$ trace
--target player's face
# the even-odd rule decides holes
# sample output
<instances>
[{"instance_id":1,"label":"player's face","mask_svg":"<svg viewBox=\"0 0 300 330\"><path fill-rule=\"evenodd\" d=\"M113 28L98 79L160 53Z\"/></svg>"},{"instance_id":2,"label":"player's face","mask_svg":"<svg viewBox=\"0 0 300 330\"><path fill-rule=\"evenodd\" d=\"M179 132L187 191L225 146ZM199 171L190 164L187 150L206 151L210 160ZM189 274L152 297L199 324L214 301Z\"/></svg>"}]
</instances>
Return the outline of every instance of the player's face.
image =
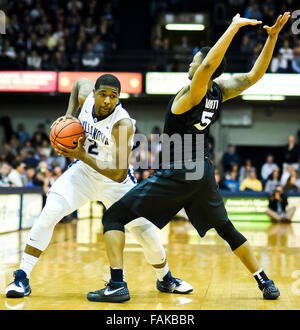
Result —
<instances>
[{"instance_id":1,"label":"player's face","mask_svg":"<svg viewBox=\"0 0 300 330\"><path fill-rule=\"evenodd\" d=\"M197 52L193 58L193 60L190 64L188 73L189 79L192 79L195 72L198 68L202 62L202 57L201 52Z\"/></svg>"},{"instance_id":2,"label":"player's face","mask_svg":"<svg viewBox=\"0 0 300 330\"><path fill-rule=\"evenodd\" d=\"M110 86L103 85L99 85L101 86L96 90L94 90L95 106L95 112L96 116L105 116L112 112L117 104L119 100L119 92L118 88Z\"/></svg>"}]
</instances>

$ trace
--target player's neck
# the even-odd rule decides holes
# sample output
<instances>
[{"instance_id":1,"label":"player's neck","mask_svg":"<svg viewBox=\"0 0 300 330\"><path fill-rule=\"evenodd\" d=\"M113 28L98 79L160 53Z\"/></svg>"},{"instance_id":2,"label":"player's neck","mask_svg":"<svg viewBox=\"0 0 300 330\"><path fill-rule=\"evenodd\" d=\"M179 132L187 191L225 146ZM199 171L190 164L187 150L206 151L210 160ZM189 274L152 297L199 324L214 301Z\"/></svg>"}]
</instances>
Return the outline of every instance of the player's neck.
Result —
<instances>
[{"instance_id":1,"label":"player's neck","mask_svg":"<svg viewBox=\"0 0 300 330\"><path fill-rule=\"evenodd\" d=\"M208 90L211 91L213 90L212 85L213 87L213 82L211 79L208 84Z\"/></svg>"}]
</instances>

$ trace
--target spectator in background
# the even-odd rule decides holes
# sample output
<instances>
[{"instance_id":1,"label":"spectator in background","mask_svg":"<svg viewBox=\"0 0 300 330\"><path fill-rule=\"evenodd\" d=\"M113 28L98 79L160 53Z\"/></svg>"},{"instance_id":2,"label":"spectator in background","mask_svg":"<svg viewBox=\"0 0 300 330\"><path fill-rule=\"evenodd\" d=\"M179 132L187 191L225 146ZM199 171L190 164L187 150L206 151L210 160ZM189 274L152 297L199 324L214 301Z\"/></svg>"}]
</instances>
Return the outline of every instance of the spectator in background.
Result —
<instances>
[{"instance_id":1,"label":"spectator in background","mask_svg":"<svg viewBox=\"0 0 300 330\"><path fill-rule=\"evenodd\" d=\"M298 164L300 152L299 147L296 143L295 138L293 135L290 135L288 139L288 145L286 145L283 149L283 168L284 172L287 165L291 165L295 170L298 170L299 166L299 164Z\"/></svg>"},{"instance_id":2,"label":"spectator in background","mask_svg":"<svg viewBox=\"0 0 300 330\"><path fill-rule=\"evenodd\" d=\"M252 162L251 159L246 159L245 164L240 169L239 177L239 181L241 182L245 179L250 177L251 172L254 171L256 172L256 170L254 166L252 166Z\"/></svg>"},{"instance_id":3,"label":"spectator in background","mask_svg":"<svg viewBox=\"0 0 300 330\"><path fill-rule=\"evenodd\" d=\"M288 71L288 61L284 58L282 54L278 53L277 56L273 57L273 58L271 62L271 69L270 69L272 73L287 73Z\"/></svg>"},{"instance_id":4,"label":"spectator in background","mask_svg":"<svg viewBox=\"0 0 300 330\"><path fill-rule=\"evenodd\" d=\"M54 70L53 61L51 58L50 53L46 52L48 53L43 54L42 59L41 69L45 71L49 71Z\"/></svg>"},{"instance_id":5,"label":"spectator in background","mask_svg":"<svg viewBox=\"0 0 300 330\"><path fill-rule=\"evenodd\" d=\"M231 145L228 145L228 149L224 154L222 158L222 163L224 173L229 172L232 170L233 165L240 165L240 158L238 154L236 152L235 146Z\"/></svg>"},{"instance_id":6,"label":"spectator in background","mask_svg":"<svg viewBox=\"0 0 300 330\"><path fill-rule=\"evenodd\" d=\"M296 39L295 44L293 50L292 68L293 72L300 73L300 39Z\"/></svg>"},{"instance_id":7,"label":"spectator in background","mask_svg":"<svg viewBox=\"0 0 300 330\"><path fill-rule=\"evenodd\" d=\"M46 129L44 124L43 123L39 123L37 126L37 130L34 133L31 140L34 147L35 144L42 145L42 141L46 140L47 141L49 142L49 136L46 132ZM38 138L35 136L39 136Z\"/></svg>"},{"instance_id":8,"label":"spectator in background","mask_svg":"<svg viewBox=\"0 0 300 330\"><path fill-rule=\"evenodd\" d=\"M39 161L35 156L35 152L31 150L28 150L24 160L24 162L26 166L26 167L31 166L36 167L38 165Z\"/></svg>"},{"instance_id":9,"label":"spectator in background","mask_svg":"<svg viewBox=\"0 0 300 330\"><path fill-rule=\"evenodd\" d=\"M193 53L193 49L194 48L189 45L188 37L187 36L183 36L181 40L181 44L176 46L175 44L174 49L175 56L174 54L175 64L175 70L178 72L182 72L186 71L192 59Z\"/></svg>"},{"instance_id":10,"label":"spectator in background","mask_svg":"<svg viewBox=\"0 0 300 330\"><path fill-rule=\"evenodd\" d=\"M94 36L93 37L92 39L93 51L101 57L104 57L105 46L101 38L101 35L98 35L98 34Z\"/></svg>"},{"instance_id":11,"label":"spectator in background","mask_svg":"<svg viewBox=\"0 0 300 330\"><path fill-rule=\"evenodd\" d=\"M15 62L15 66L16 70L26 70L27 68L27 55L25 50L20 50L17 54L17 56Z\"/></svg>"},{"instance_id":12,"label":"spectator in background","mask_svg":"<svg viewBox=\"0 0 300 330\"><path fill-rule=\"evenodd\" d=\"M54 149L53 148L50 156L46 158L46 162L48 166L49 170L54 171L52 170L56 167L54 166L58 166L63 170L66 168L67 164L67 160L65 157L61 156L60 156L56 153Z\"/></svg>"},{"instance_id":13,"label":"spectator in background","mask_svg":"<svg viewBox=\"0 0 300 330\"><path fill-rule=\"evenodd\" d=\"M255 41L250 38L248 34L245 34L243 37L242 42L240 48L241 53L245 55L249 55L252 54L253 50L253 49L255 46Z\"/></svg>"},{"instance_id":14,"label":"spectator in background","mask_svg":"<svg viewBox=\"0 0 300 330\"><path fill-rule=\"evenodd\" d=\"M295 212L297 207L299 207L299 205L295 206L291 208L287 208L288 204L287 197L284 192L283 187L279 185L275 189L275 190L270 193L268 209L266 211L267 215L270 217L272 222L290 222Z\"/></svg>"},{"instance_id":15,"label":"spectator in background","mask_svg":"<svg viewBox=\"0 0 300 330\"><path fill-rule=\"evenodd\" d=\"M240 189L240 184L238 180L237 179L237 172L235 171L231 171L231 173L230 178L225 180L224 183L224 187L225 185L226 189L232 192L238 192Z\"/></svg>"},{"instance_id":16,"label":"spectator in background","mask_svg":"<svg viewBox=\"0 0 300 330\"><path fill-rule=\"evenodd\" d=\"M8 58L14 60L16 57L16 52L14 46L13 47L8 39L5 39L4 42L3 51Z\"/></svg>"},{"instance_id":17,"label":"spectator in background","mask_svg":"<svg viewBox=\"0 0 300 330\"><path fill-rule=\"evenodd\" d=\"M292 168L291 172L288 178L284 187L284 191L287 193L296 193L300 191L298 186L299 184L299 179L297 179L297 172Z\"/></svg>"},{"instance_id":18,"label":"spectator in background","mask_svg":"<svg viewBox=\"0 0 300 330\"><path fill-rule=\"evenodd\" d=\"M4 161L0 160L0 186L9 187L11 184L8 179L8 176L11 170L11 165L6 161Z\"/></svg>"},{"instance_id":19,"label":"spectator in background","mask_svg":"<svg viewBox=\"0 0 300 330\"><path fill-rule=\"evenodd\" d=\"M35 49L31 51L30 55L27 59L27 68L30 70L41 70L41 61L42 61L40 56L38 56L37 52Z\"/></svg>"},{"instance_id":20,"label":"spectator in background","mask_svg":"<svg viewBox=\"0 0 300 330\"><path fill-rule=\"evenodd\" d=\"M66 58L65 57L64 53L60 51L56 51L53 56L52 65L53 69L57 71L62 71L67 70L68 67Z\"/></svg>"},{"instance_id":21,"label":"spectator in background","mask_svg":"<svg viewBox=\"0 0 300 330\"><path fill-rule=\"evenodd\" d=\"M279 54L281 54L284 60L286 60L288 65L288 69L290 67L292 59L293 59L293 51L291 47L290 49L289 41L287 38L283 43L283 48L282 46L279 50Z\"/></svg>"},{"instance_id":22,"label":"spectator in background","mask_svg":"<svg viewBox=\"0 0 300 330\"><path fill-rule=\"evenodd\" d=\"M22 187L24 186L25 180L25 174L24 172L25 164L20 161L14 161L12 165L12 167L7 177L7 180L10 182L11 186Z\"/></svg>"},{"instance_id":23,"label":"spectator in background","mask_svg":"<svg viewBox=\"0 0 300 330\"><path fill-rule=\"evenodd\" d=\"M266 161L263 165L261 169L261 176L263 184L265 184L268 179L273 172L274 170L278 168L278 166L275 162L274 164L274 159L273 155L269 154L270 155L267 155Z\"/></svg>"},{"instance_id":24,"label":"spectator in background","mask_svg":"<svg viewBox=\"0 0 300 330\"><path fill-rule=\"evenodd\" d=\"M262 20L262 13L259 8L257 2L254 0L250 0L250 4L246 9L244 16L245 18L252 19Z\"/></svg>"},{"instance_id":25,"label":"spectator in background","mask_svg":"<svg viewBox=\"0 0 300 330\"><path fill-rule=\"evenodd\" d=\"M7 161L7 162L11 164L14 160L16 156L13 152L12 153L11 147L9 143L4 143L3 148L3 150L1 156L1 160Z\"/></svg>"},{"instance_id":26,"label":"spectator in background","mask_svg":"<svg viewBox=\"0 0 300 330\"><path fill-rule=\"evenodd\" d=\"M269 192L269 193L275 190L276 186L280 185L280 173L279 168L275 168L277 169L274 169L270 177L267 179L264 190L265 192Z\"/></svg>"},{"instance_id":27,"label":"spectator in background","mask_svg":"<svg viewBox=\"0 0 300 330\"><path fill-rule=\"evenodd\" d=\"M99 70L103 65L103 54L99 54L94 51L93 49L93 45L92 43L88 43L86 52L83 54L82 59L82 64L85 70Z\"/></svg>"},{"instance_id":28,"label":"spectator in background","mask_svg":"<svg viewBox=\"0 0 300 330\"><path fill-rule=\"evenodd\" d=\"M29 140L30 137L27 131L26 131L23 123L19 123L17 126L17 130L18 138L21 143L22 144L24 145L27 140Z\"/></svg>"},{"instance_id":29,"label":"spectator in background","mask_svg":"<svg viewBox=\"0 0 300 330\"><path fill-rule=\"evenodd\" d=\"M250 175L250 176L245 178L241 183L240 187L240 191L262 191L263 189L263 187L261 181L257 179L255 170L251 170Z\"/></svg>"},{"instance_id":30,"label":"spectator in background","mask_svg":"<svg viewBox=\"0 0 300 330\"><path fill-rule=\"evenodd\" d=\"M218 169L216 167L214 173L216 182L221 190L227 190L227 188L224 184L224 181L222 179Z\"/></svg>"},{"instance_id":31,"label":"spectator in background","mask_svg":"<svg viewBox=\"0 0 300 330\"><path fill-rule=\"evenodd\" d=\"M34 165L28 164L30 165L26 165L25 170L25 175L24 186L27 187L32 187L36 184L34 184L35 172L36 166Z\"/></svg>"}]
</instances>

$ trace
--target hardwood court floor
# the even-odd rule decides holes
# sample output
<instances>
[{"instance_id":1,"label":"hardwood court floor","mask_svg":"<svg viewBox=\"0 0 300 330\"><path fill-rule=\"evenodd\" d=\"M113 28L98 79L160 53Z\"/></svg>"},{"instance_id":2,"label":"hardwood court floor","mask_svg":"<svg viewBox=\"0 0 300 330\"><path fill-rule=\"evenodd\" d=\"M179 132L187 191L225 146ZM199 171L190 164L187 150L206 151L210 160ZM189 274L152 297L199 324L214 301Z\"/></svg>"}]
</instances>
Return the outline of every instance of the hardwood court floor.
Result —
<instances>
[{"instance_id":1,"label":"hardwood court floor","mask_svg":"<svg viewBox=\"0 0 300 330\"><path fill-rule=\"evenodd\" d=\"M164 294L157 291L155 287L155 274L144 258L141 248L127 235L125 252L126 276L132 300L122 304L89 302L86 298L86 292L104 287L104 279L108 279L109 269L98 218L57 225L51 244L41 257L31 275L32 295L21 299L7 299L4 294L5 287L12 281L12 273L19 265L21 254L28 231L0 235L0 310L14 309L35 310L168 310L229 310L247 309L254 310L300 309L300 223L289 224L251 223L235 223L236 227L247 237L254 249L255 253L266 272L275 282L281 292L280 300L273 301L264 301L255 281L223 240L219 238L214 230L210 230L204 238L200 239L188 221L173 221L159 233L167 252L169 264L173 275L184 279L193 285L194 291L187 295Z\"/></svg>"}]
</instances>

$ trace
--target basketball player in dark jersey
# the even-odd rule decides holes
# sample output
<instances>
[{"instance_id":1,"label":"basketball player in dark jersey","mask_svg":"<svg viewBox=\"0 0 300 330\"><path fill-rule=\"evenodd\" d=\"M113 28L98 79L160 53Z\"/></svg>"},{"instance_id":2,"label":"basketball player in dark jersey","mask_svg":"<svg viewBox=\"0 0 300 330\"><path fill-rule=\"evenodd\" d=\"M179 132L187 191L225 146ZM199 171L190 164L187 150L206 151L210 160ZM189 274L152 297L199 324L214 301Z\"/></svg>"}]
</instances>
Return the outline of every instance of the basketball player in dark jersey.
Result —
<instances>
[{"instance_id":1,"label":"basketball player in dark jersey","mask_svg":"<svg viewBox=\"0 0 300 330\"><path fill-rule=\"evenodd\" d=\"M214 177L214 168L208 158L208 128L218 118L222 103L236 96L259 80L267 70L272 56L279 32L290 17L290 13L286 12L278 17L277 21L272 27L264 26L268 34L268 38L260 55L249 73L234 75L228 81L218 77L224 69L224 56L233 38L240 28L247 25L255 25L263 23L254 19L246 19L237 14L226 31L212 48L202 48L194 57L189 69L189 76L191 83L179 91L171 100L167 108L164 131L169 136L177 134L184 139L190 136L190 159L184 159L178 168L178 162L175 158L176 147L170 148L172 153L168 168L163 167L150 177L135 187L109 208L103 216L104 238L111 269L111 280L105 288L97 291L88 293L87 298L92 301L121 302L129 299L129 293L126 282L123 281L123 252L125 240L124 225L138 217L143 216L160 228L164 227L183 207L189 219L202 238L210 228L215 228L218 234L228 243L235 254L253 275L263 293L264 299L277 299L280 294L273 281L269 279L260 266L246 238L239 232L235 228L229 219L220 193ZM190 160L200 164L199 169L200 174L197 178L190 176L193 174L185 160ZM203 156L198 156L196 138L200 136L204 137L204 145ZM169 291L158 280L156 285L160 291ZM184 149L188 146L183 141Z\"/></svg>"}]
</instances>

